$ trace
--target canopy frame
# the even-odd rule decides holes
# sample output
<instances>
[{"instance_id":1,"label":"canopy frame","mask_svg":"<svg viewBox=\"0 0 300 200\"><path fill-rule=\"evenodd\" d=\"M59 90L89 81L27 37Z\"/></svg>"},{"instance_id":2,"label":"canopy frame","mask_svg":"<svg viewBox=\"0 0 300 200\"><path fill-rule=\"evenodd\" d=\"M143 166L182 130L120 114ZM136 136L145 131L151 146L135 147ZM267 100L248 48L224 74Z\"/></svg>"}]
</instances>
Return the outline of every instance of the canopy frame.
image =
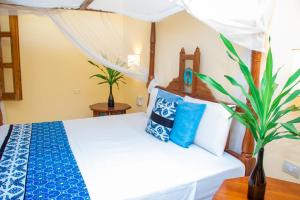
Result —
<instances>
[{"instance_id":1,"label":"canopy frame","mask_svg":"<svg viewBox=\"0 0 300 200\"><path fill-rule=\"evenodd\" d=\"M88 6L95 0L85 0L80 6L79 8L67 8L63 7L47 8L38 8L41 9L50 11L53 10L73 10L90 11L95 12L110 13L114 13L114 12L103 10L89 9ZM38 9L35 7L19 5L14 4L0 3L0 6L11 6L17 9ZM90 1L92 2L87 2Z\"/></svg>"},{"instance_id":2,"label":"canopy frame","mask_svg":"<svg viewBox=\"0 0 300 200\"><path fill-rule=\"evenodd\" d=\"M253 156L254 144L254 140L248 129L246 131L242 145L242 153L240 154L228 149L228 144L225 151L229 153L237 158L243 162L246 168L245 175L249 175L253 168L255 164L256 160ZM156 29L154 21L151 25L150 46L150 57L149 68L148 81L147 86L149 85L150 81L154 79L155 65L155 56L156 34ZM251 56L251 72L256 86L259 86L260 69L261 57L262 52L252 51ZM107 11L97 10L93 10L86 8L91 4L93 0L86 0L81 4L80 8L75 9L73 8L67 8L73 10L84 10L102 12L109 12ZM3 118L2 113L0 108L0 125L4 124L3 123ZM29 8L31 7L9 4L12 6L22 8ZM65 8L52 8L48 10L59 9L67 9ZM0 5L9 5L7 4L0 3ZM0 96L1 98L1 93Z\"/></svg>"}]
</instances>

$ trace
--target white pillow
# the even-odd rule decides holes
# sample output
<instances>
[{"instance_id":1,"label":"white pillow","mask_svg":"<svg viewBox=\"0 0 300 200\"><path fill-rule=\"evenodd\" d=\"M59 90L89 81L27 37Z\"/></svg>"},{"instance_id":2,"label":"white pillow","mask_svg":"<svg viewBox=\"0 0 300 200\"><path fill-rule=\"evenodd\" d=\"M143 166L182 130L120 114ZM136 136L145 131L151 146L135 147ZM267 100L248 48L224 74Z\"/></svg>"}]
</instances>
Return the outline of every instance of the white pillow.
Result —
<instances>
[{"instance_id":1,"label":"white pillow","mask_svg":"<svg viewBox=\"0 0 300 200\"><path fill-rule=\"evenodd\" d=\"M147 112L146 114L148 118L149 118L152 112L155 102L158 92L158 88L152 88L150 94L149 99L149 103L147 108Z\"/></svg>"},{"instance_id":2,"label":"white pillow","mask_svg":"<svg viewBox=\"0 0 300 200\"><path fill-rule=\"evenodd\" d=\"M186 96L183 101L194 103L202 104L206 104L206 108L199 124L194 142L197 145L218 156L222 156L223 155L227 140L232 119L230 117L231 115L221 104L202 100L193 98Z\"/></svg>"}]
</instances>

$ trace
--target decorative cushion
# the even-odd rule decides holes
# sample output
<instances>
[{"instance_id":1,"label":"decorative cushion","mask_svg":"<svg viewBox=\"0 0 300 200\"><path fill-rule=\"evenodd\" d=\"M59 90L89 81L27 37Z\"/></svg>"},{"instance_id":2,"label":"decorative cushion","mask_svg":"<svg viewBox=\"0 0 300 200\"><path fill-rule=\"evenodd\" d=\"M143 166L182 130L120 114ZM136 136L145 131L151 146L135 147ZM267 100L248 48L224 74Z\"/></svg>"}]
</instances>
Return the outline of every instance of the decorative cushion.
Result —
<instances>
[{"instance_id":1,"label":"decorative cushion","mask_svg":"<svg viewBox=\"0 0 300 200\"><path fill-rule=\"evenodd\" d=\"M194 143L199 146L214 154L218 156L222 156L224 151L227 140L228 135L232 119L230 117L231 115L221 104L202 100L196 99L186 96L183 101L201 104L206 104L206 109L201 120L201 122L198 126Z\"/></svg>"},{"instance_id":2,"label":"decorative cushion","mask_svg":"<svg viewBox=\"0 0 300 200\"><path fill-rule=\"evenodd\" d=\"M177 102L183 99L183 98L175 94L156 88L153 88L150 93L149 102L147 109L147 117L149 118L151 116L156 100L157 97L161 97L165 99L170 102Z\"/></svg>"},{"instance_id":3,"label":"decorative cushion","mask_svg":"<svg viewBox=\"0 0 300 200\"><path fill-rule=\"evenodd\" d=\"M176 108L178 103L175 101L171 102L161 97L157 97L156 100L153 110L147 124L146 131L147 133L151 134L161 140L166 142L169 140L169 136L171 132L173 125L176 112Z\"/></svg>"},{"instance_id":4,"label":"decorative cushion","mask_svg":"<svg viewBox=\"0 0 300 200\"><path fill-rule=\"evenodd\" d=\"M203 104L198 104L186 102L182 102L178 104L173 128L171 132L170 139L176 144L185 148L187 148L192 144L193 144L198 126L207 105Z\"/></svg>"}]
</instances>

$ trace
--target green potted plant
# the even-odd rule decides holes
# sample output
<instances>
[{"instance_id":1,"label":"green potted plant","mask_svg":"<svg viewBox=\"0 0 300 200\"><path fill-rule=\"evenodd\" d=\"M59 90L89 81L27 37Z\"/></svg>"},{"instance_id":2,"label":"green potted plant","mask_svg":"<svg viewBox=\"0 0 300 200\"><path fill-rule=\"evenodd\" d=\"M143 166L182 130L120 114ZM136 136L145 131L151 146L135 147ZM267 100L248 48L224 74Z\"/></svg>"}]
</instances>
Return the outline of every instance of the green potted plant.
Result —
<instances>
[{"instance_id":1,"label":"green potted plant","mask_svg":"<svg viewBox=\"0 0 300 200\"><path fill-rule=\"evenodd\" d=\"M266 62L266 67L259 87L255 86L252 76L247 65L242 60L237 53L231 42L222 35L220 36L224 44L228 49L227 54L234 62L238 63L240 69L249 87L249 94L240 83L232 77L225 75L225 78L234 86L239 88L250 104L247 104L232 95L220 84L212 78L200 73L195 73L198 78L218 91L230 98L243 111L239 112L234 110L226 104L222 104L227 111L231 113L233 118L234 118L248 128L256 142L254 154L258 154L257 162L249 178L248 187L248 199L253 199L257 200L264 199L266 181L263 166L263 159L264 147L270 142L284 138L291 139L300 139L300 134L295 125L296 123L300 123L300 118L299 116L292 120L284 121L283 117L287 115L300 110L300 107L295 105L290 105L292 101L300 96L300 89L295 89L296 85L298 85L300 81L300 67L295 73L291 75L278 93L274 93L278 89L278 85L276 82L278 71L273 75L273 61L271 49L269 49Z\"/></svg>"},{"instance_id":2,"label":"green potted plant","mask_svg":"<svg viewBox=\"0 0 300 200\"><path fill-rule=\"evenodd\" d=\"M126 84L124 80L124 75L117 71L108 67L102 65L100 66L91 61L88 61L88 62L96 67L100 70L100 73L95 74L91 76L90 77L90 78L94 78L95 77L100 79L101 81L98 83L99 85L104 84L108 84L109 86L109 92L108 103L108 107L114 107L114 99L112 91L113 85L117 85L117 86L119 90L119 83L121 83Z\"/></svg>"}]
</instances>

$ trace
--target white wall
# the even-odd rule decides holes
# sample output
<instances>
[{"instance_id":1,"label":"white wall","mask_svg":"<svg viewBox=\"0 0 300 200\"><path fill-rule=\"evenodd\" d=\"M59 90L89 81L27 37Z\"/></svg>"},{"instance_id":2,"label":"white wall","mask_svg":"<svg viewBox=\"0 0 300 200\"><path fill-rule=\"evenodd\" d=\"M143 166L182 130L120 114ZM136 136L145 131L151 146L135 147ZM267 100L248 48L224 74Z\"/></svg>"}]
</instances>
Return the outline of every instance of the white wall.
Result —
<instances>
[{"instance_id":1,"label":"white wall","mask_svg":"<svg viewBox=\"0 0 300 200\"><path fill-rule=\"evenodd\" d=\"M296 48L300 48L300 0L278 0L275 11L271 28L271 45L273 53L274 62L275 70L282 66L278 79L279 86L282 86L287 79L291 74L294 68L295 71L294 66L291 66L291 49ZM282 164L284 160L289 160L300 166L300 141L286 140L280 140L267 145L265 153L265 169L267 176L270 176L295 182L300 183L300 180L292 177L286 174L281 171ZM293 115L290 115L289 118L294 118L300 115L299 111ZM297 127L300 129L300 126Z\"/></svg>"}]
</instances>

